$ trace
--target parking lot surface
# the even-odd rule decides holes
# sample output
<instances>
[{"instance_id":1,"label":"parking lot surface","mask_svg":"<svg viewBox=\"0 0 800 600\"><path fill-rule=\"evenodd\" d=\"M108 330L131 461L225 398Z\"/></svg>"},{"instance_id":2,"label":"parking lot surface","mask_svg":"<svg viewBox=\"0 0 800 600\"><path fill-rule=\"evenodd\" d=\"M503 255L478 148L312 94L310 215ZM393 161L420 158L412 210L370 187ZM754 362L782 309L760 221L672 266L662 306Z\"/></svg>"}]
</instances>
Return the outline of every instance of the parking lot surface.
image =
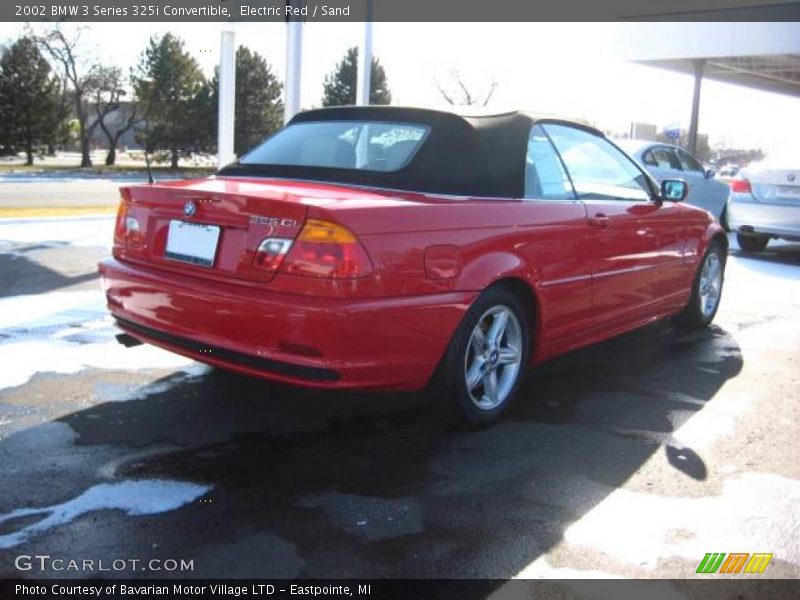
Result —
<instances>
[{"instance_id":1,"label":"parking lot surface","mask_svg":"<svg viewBox=\"0 0 800 600\"><path fill-rule=\"evenodd\" d=\"M193 560L193 572L126 570L99 574L104 577L488 577L692 577L707 552L766 552L775 554L763 577L800 577L800 407L800 245L776 244L759 256L746 256L732 245L721 308L713 328L678 332L668 320L552 361L529 372L520 398L504 422L486 431L451 433L421 409L422 396L310 392L218 371L148 346L126 349L114 342L116 331L107 315L94 264L109 252L112 218L0 221L0 577L87 577L92 572L16 570L15 556L41 554L66 559Z\"/></svg>"}]
</instances>

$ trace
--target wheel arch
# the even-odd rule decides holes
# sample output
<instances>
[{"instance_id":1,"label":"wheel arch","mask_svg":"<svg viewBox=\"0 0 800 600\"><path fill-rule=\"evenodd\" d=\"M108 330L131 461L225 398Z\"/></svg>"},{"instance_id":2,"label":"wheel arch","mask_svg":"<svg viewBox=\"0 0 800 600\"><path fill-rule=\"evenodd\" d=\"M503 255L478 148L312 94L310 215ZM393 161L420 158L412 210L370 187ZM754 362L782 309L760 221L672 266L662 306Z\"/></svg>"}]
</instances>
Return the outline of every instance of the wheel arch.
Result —
<instances>
[{"instance_id":1,"label":"wheel arch","mask_svg":"<svg viewBox=\"0 0 800 600\"><path fill-rule=\"evenodd\" d=\"M703 238L702 252L698 253L701 258L712 243L720 243L725 251L726 257L729 247L729 243L727 235L723 227L719 223L714 221L707 225Z\"/></svg>"},{"instance_id":2,"label":"wheel arch","mask_svg":"<svg viewBox=\"0 0 800 600\"><path fill-rule=\"evenodd\" d=\"M540 327L542 317L541 312L541 304L535 290L528 281L519 276L513 275L505 275L495 280L484 288L481 292L482 293L488 289L496 287L501 287L508 290L520 299L527 313L528 318L529 350L529 363L535 353L535 349L538 347Z\"/></svg>"}]
</instances>

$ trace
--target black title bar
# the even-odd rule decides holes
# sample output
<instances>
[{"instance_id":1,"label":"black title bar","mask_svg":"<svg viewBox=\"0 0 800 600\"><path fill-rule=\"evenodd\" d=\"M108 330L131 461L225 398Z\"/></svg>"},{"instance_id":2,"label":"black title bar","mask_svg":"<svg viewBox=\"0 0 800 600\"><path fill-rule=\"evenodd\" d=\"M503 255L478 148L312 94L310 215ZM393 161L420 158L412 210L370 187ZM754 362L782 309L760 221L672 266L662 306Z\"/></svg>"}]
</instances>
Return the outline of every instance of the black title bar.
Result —
<instances>
[{"instance_id":1,"label":"black title bar","mask_svg":"<svg viewBox=\"0 0 800 600\"><path fill-rule=\"evenodd\" d=\"M622 20L647 21L800 21L800 2L775 0L588 0L314 0L286 2L282 0L3 0L0 4L0 21L149 22L263 22L296 19L311 22L362 22L366 20L392 22L615 21Z\"/></svg>"},{"instance_id":2,"label":"black title bar","mask_svg":"<svg viewBox=\"0 0 800 600\"><path fill-rule=\"evenodd\" d=\"M512 580L490 579L446 580L210 580L175 579L155 580L116 579L98 580L63 579L55 580L0 580L0 598L7 600L28 598L70 600L90 600L100 598L104 600L134 600L148 598L215 600L258 598L262 600L335 599L352 600L476 600L487 598L502 600L544 600L552 597L580 599L613 598L619 600L668 599L704 600L708 598L769 598L773 600L796 599L800 590L800 581L744 576L734 579L702 578L679 580Z\"/></svg>"}]
</instances>

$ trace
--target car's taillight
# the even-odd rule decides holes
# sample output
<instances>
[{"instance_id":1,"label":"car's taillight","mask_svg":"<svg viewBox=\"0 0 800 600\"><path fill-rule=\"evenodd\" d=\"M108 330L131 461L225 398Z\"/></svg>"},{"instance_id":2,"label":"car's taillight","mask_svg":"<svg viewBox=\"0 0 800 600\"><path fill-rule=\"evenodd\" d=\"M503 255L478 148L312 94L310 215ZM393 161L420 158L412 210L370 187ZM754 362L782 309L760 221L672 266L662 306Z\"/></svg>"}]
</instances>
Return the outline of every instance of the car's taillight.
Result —
<instances>
[{"instance_id":1,"label":"car's taillight","mask_svg":"<svg viewBox=\"0 0 800 600\"><path fill-rule=\"evenodd\" d=\"M283 264L282 272L295 275L342 279L364 277L372 272L372 264L366 252L354 234L345 227L335 223L316 219L309 219L293 244Z\"/></svg>"},{"instance_id":2,"label":"car's taillight","mask_svg":"<svg viewBox=\"0 0 800 600\"><path fill-rule=\"evenodd\" d=\"M129 209L129 195L124 188L121 192L121 197L116 220L114 239L115 244L128 249L137 248L144 245L144 237L139 220Z\"/></svg>"},{"instance_id":3,"label":"car's taillight","mask_svg":"<svg viewBox=\"0 0 800 600\"><path fill-rule=\"evenodd\" d=\"M732 192L741 193L752 193L751 184L749 180L744 178L737 178L730 181L730 187Z\"/></svg>"},{"instance_id":4,"label":"car's taillight","mask_svg":"<svg viewBox=\"0 0 800 600\"><path fill-rule=\"evenodd\" d=\"M128 214L125 218L125 248L132 249L138 248L144 245L144 236L141 230L139 220L135 217Z\"/></svg>"},{"instance_id":5,"label":"car's taillight","mask_svg":"<svg viewBox=\"0 0 800 600\"><path fill-rule=\"evenodd\" d=\"M125 231L126 207L124 199L121 199L119 204L114 233L114 246L125 246Z\"/></svg>"},{"instance_id":6,"label":"car's taillight","mask_svg":"<svg viewBox=\"0 0 800 600\"><path fill-rule=\"evenodd\" d=\"M274 272L279 268L292 245L292 240L285 238L267 238L260 243L255 254L254 261L255 265L266 270Z\"/></svg>"}]
</instances>

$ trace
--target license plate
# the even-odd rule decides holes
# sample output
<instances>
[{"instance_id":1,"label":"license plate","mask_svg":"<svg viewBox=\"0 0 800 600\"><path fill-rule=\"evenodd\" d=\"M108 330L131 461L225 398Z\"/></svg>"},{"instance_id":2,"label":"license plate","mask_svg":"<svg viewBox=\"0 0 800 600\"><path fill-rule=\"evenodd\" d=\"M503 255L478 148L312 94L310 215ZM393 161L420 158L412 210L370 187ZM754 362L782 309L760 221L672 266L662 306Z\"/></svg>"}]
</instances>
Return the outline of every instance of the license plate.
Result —
<instances>
[{"instance_id":1,"label":"license plate","mask_svg":"<svg viewBox=\"0 0 800 600\"><path fill-rule=\"evenodd\" d=\"M170 259L209 267L213 266L220 233L220 227L216 226L192 223L176 220L170 220L165 256Z\"/></svg>"},{"instance_id":2,"label":"license plate","mask_svg":"<svg viewBox=\"0 0 800 600\"><path fill-rule=\"evenodd\" d=\"M795 196L800 197L800 186L779 186L779 194L783 196Z\"/></svg>"}]
</instances>

